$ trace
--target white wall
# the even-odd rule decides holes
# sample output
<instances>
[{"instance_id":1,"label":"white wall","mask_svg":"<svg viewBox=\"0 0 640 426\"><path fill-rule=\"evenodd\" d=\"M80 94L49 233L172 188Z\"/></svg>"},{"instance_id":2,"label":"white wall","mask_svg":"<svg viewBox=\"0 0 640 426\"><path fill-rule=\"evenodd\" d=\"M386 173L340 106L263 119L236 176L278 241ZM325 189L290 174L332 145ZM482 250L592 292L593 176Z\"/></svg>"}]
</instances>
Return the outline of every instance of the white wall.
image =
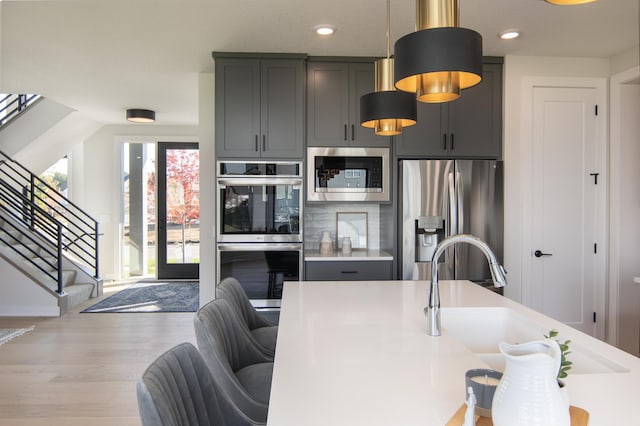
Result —
<instances>
[{"instance_id":1,"label":"white wall","mask_svg":"<svg viewBox=\"0 0 640 426\"><path fill-rule=\"evenodd\" d=\"M36 175L40 174L70 151L75 146L97 131L103 125L66 106L44 97L24 112L25 116L10 122L0 133L0 148L3 152L19 162Z\"/></svg>"},{"instance_id":2,"label":"white wall","mask_svg":"<svg viewBox=\"0 0 640 426\"><path fill-rule=\"evenodd\" d=\"M214 73L202 73L199 77L199 136L200 158L200 211L201 215L200 226L200 300L201 306L215 297L215 274L216 266L215 243L215 170L214 93Z\"/></svg>"},{"instance_id":3,"label":"white wall","mask_svg":"<svg viewBox=\"0 0 640 426\"><path fill-rule=\"evenodd\" d=\"M72 150L74 146L79 144L102 127L102 124L95 121L78 112L74 111L59 121L49 129L30 143L26 144L20 151L15 154L14 159L26 166L34 174L39 175L45 171L53 164ZM28 119L29 125L32 121Z\"/></svg>"},{"instance_id":4,"label":"white wall","mask_svg":"<svg viewBox=\"0 0 640 426\"><path fill-rule=\"evenodd\" d=\"M637 166L640 159L639 103L640 97L638 86L640 79L638 45L611 58L562 58L505 56L504 150L505 168L505 266L509 272L509 286L504 290L507 296L518 301L522 301L521 263L523 218L521 191L522 185L526 180L521 137L523 119L521 108L523 100L522 80L529 76L608 78L612 80L611 116L610 165L610 218L612 228L608 284L610 288L607 324L607 341L637 353L640 339L640 309L637 304L640 299L640 287L633 283L633 277L639 275L638 262L640 255L640 226L637 219L640 215L640 171ZM620 84L619 93L615 93L614 86L625 80L633 81L636 85Z\"/></svg>"},{"instance_id":5,"label":"white wall","mask_svg":"<svg viewBox=\"0 0 640 426\"><path fill-rule=\"evenodd\" d=\"M618 54L611 58L610 74L613 75L624 72L640 64L640 49L638 45L632 48Z\"/></svg>"},{"instance_id":6,"label":"white wall","mask_svg":"<svg viewBox=\"0 0 640 426\"><path fill-rule=\"evenodd\" d=\"M2 80L2 55L0 55L0 87L4 87ZM0 28L1 30L2 22L2 5L0 0ZM2 31L0 31L0 53L2 50Z\"/></svg>"},{"instance_id":7,"label":"white wall","mask_svg":"<svg viewBox=\"0 0 640 426\"><path fill-rule=\"evenodd\" d=\"M19 153L27 146L73 112L73 109L49 99L43 99L24 112L25 116L11 122L0 133L0 148L3 152L12 157ZM24 164L29 168L30 164Z\"/></svg>"},{"instance_id":8,"label":"white wall","mask_svg":"<svg viewBox=\"0 0 640 426\"><path fill-rule=\"evenodd\" d=\"M522 185L529 180L522 170L527 170L526 163L527 158L523 158L521 135L523 118L521 108L523 100L523 78L528 77L609 77L609 60L597 58L567 58L506 56L504 68L504 144L503 151L505 180L505 234L504 261L508 274L509 285L505 289L505 295L514 300L522 301L523 292L521 276L522 270L521 254L523 237L522 233L523 201L521 197Z\"/></svg>"},{"instance_id":9,"label":"white wall","mask_svg":"<svg viewBox=\"0 0 640 426\"><path fill-rule=\"evenodd\" d=\"M640 352L640 285L633 282L633 278L640 276L640 221L640 170L637 165L640 161L640 88L640 67L636 67L613 75L611 81L611 147L610 264L609 277L611 318L608 329L609 337L608 341L637 356Z\"/></svg>"},{"instance_id":10,"label":"white wall","mask_svg":"<svg viewBox=\"0 0 640 426\"><path fill-rule=\"evenodd\" d=\"M58 304L57 298L47 292L41 287L11 264L2 258L0 258L0 271L2 271L2 278L0 281L0 293L2 296L0 299L0 316L59 316L60 312Z\"/></svg>"},{"instance_id":11,"label":"white wall","mask_svg":"<svg viewBox=\"0 0 640 426\"><path fill-rule=\"evenodd\" d=\"M637 355L639 347L640 329L640 285L633 282L633 277L640 277L640 167L640 120L640 86L636 84L627 87L621 94L621 149L619 173L623 177L620 181L620 190L621 200L618 212L620 216L620 234L619 283L620 287L618 316L620 323L618 338L621 347Z\"/></svg>"},{"instance_id":12,"label":"white wall","mask_svg":"<svg viewBox=\"0 0 640 426\"><path fill-rule=\"evenodd\" d=\"M81 148L74 149L73 152L82 156L81 160L74 159L70 187L84 187L82 192L74 190L74 202L99 221L99 231L102 235L99 240L100 277L107 280L120 278L120 261L119 256L121 228L120 208L121 204L120 184L121 180L121 143L126 142L197 142L198 134L198 126L170 126L135 124L105 126L86 140Z\"/></svg>"}]
</instances>

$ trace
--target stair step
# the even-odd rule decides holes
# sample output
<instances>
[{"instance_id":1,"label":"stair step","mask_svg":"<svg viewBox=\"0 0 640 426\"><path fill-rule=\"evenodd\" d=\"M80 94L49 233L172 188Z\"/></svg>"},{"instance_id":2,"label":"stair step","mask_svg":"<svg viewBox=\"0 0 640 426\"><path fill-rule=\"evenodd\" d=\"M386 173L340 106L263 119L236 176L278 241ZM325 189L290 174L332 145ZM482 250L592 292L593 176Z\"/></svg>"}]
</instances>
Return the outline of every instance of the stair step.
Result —
<instances>
[{"instance_id":1,"label":"stair step","mask_svg":"<svg viewBox=\"0 0 640 426\"><path fill-rule=\"evenodd\" d=\"M18 243L21 239L22 235L19 231L15 230L0 230L0 242L4 245L12 245Z\"/></svg>"},{"instance_id":2,"label":"stair step","mask_svg":"<svg viewBox=\"0 0 640 426\"><path fill-rule=\"evenodd\" d=\"M37 257L38 254L40 249L36 244L27 244L23 245L13 245L14 249L22 254L26 257L31 258Z\"/></svg>"},{"instance_id":3,"label":"stair step","mask_svg":"<svg viewBox=\"0 0 640 426\"><path fill-rule=\"evenodd\" d=\"M68 301L68 307L72 307L80 304L90 299L94 286L95 285L91 284L80 283L71 285L65 288L65 292L67 293Z\"/></svg>"},{"instance_id":4,"label":"stair step","mask_svg":"<svg viewBox=\"0 0 640 426\"><path fill-rule=\"evenodd\" d=\"M36 264L46 271L51 271L55 270L56 261L55 258L51 257L47 257L45 258L37 258L33 259L34 263Z\"/></svg>"},{"instance_id":5,"label":"stair step","mask_svg":"<svg viewBox=\"0 0 640 426\"><path fill-rule=\"evenodd\" d=\"M63 270L62 272L62 276L63 284L66 288L66 286L71 286L75 281L77 273L75 270Z\"/></svg>"},{"instance_id":6,"label":"stair step","mask_svg":"<svg viewBox=\"0 0 640 426\"><path fill-rule=\"evenodd\" d=\"M27 245L11 245L13 246L0 245L0 249L10 258L18 258L22 257L17 253L21 253L24 257L33 258L37 256L39 249L37 245L33 244Z\"/></svg>"},{"instance_id":7,"label":"stair step","mask_svg":"<svg viewBox=\"0 0 640 426\"><path fill-rule=\"evenodd\" d=\"M30 265L30 269L32 270L35 275L40 277L40 281L44 283L53 291L57 291L57 282L43 272L38 269L33 265ZM63 287L66 289L69 285L69 287L75 285L75 281L77 273L75 270L63 270L62 275Z\"/></svg>"}]
</instances>

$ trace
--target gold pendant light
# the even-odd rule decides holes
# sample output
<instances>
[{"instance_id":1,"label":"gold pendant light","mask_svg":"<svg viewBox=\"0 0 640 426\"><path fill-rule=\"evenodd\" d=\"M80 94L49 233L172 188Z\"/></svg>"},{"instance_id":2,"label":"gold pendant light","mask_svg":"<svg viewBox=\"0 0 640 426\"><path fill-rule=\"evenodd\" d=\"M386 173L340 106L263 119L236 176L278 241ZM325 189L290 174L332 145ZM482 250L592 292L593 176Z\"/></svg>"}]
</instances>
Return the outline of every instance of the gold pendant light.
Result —
<instances>
[{"instance_id":1,"label":"gold pendant light","mask_svg":"<svg viewBox=\"0 0 640 426\"><path fill-rule=\"evenodd\" d=\"M552 4L561 5L576 5L590 3L597 1L595 0L544 0L547 2Z\"/></svg>"},{"instance_id":2,"label":"gold pendant light","mask_svg":"<svg viewBox=\"0 0 640 426\"><path fill-rule=\"evenodd\" d=\"M459 0L416 0L416 32L407 35L398 40L395 45L396 60L395 67L396 87L401 90L415 93L418 101L432 103L452 101L458 98L462 90L478 84L482 78L482 36L475 31L459 27Z\"/></svg>"},{"instance_id":3,"label":"gold pendant light","mask_svg":"<svg viewBox=\"0 0 640 426\"><path fill-rule=\"evenodd\" d=\"M368 128L373 128L376 135L385 136L392 136L401 134L403 128L416 124L417 106L413 94L397 91L394 85L394 59L390 57L390 0L387 0L387 57L374 62L375 75L374 92L363 95L360 99L360 108L361 126Z\"/></svg>"}]
</instances>

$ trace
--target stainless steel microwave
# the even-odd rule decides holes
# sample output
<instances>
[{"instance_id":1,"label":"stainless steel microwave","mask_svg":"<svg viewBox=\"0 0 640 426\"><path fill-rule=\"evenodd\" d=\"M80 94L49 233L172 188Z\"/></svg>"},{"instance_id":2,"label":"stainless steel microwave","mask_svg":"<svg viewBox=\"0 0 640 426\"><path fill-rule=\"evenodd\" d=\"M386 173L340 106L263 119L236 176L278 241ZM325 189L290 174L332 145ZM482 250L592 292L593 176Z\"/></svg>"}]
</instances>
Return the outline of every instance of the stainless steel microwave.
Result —
<instances>
[{"instance_id":1,"label":"stainless steel microwave","mask_svg":"<svg viewBox=\"0 0 640 426\"><path fill-rule=\"evenodd\" d=\"M386 202L390 200L390 165L389 161L390 153L388 148L329 147L308 147L307 152L307 201L350 201Z\"/></svg>"}]
</instances>

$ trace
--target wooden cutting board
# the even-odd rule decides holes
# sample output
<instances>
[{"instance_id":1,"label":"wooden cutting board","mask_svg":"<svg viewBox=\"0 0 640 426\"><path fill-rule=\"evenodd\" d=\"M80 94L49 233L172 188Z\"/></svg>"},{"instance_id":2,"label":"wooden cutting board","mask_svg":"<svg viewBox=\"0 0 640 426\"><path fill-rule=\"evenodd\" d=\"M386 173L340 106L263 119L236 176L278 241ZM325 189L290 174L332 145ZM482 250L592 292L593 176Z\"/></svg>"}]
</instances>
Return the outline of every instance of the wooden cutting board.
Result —
<instances>
[{"instance_id":1,"label":"wooden cutting board","mask_svg":"<svg viewBox=\"0 0 640 426\"><path fill-rule=\"evenodd\" d=\"M588 426L589 413L585 410L581 408L570 405L571 426ZM466 409L466 404L463 404L445 426L461 426L464 424L464 420ZM485 417L475 416L476 420L476 426L493 426L492 419Z\"/></svg>"}]
</instances>

